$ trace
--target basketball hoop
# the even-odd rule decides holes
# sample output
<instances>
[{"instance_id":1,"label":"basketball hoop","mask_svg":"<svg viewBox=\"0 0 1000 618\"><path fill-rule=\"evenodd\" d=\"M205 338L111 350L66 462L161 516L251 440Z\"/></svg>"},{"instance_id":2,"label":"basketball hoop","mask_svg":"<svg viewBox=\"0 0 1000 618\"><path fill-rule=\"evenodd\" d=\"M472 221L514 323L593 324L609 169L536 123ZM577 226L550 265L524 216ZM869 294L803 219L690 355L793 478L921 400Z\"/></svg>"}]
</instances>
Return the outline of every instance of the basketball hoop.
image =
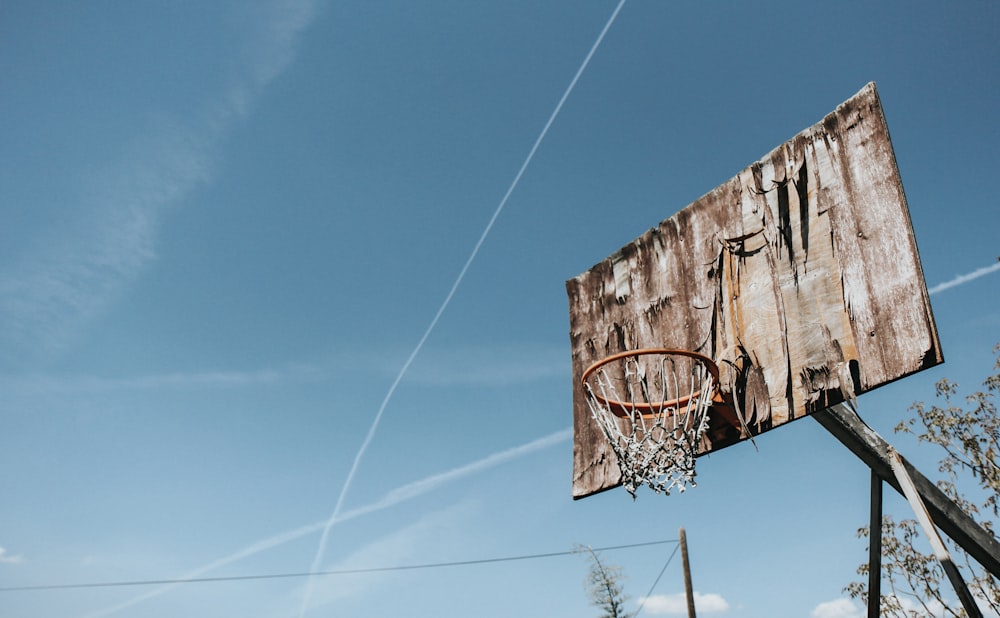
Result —
<instances>
[{"instance_id":1,"label":"basketball hoop","mask_svg":"<svg viewBox=\"0 0 1000 618\"><path fill-rule=\"evenodd\" d=\"M695 485L695 459L702 439L709 426L708 409L718 400L719 369L709 357L691 351L661 348L633 350L612 355L590 366L583 374L581 380L592 416L617 456L624 488L634 497L637 488L644 483L655 492L669 494L674 488L681 492Z\"/></svg>"}]
</instances>

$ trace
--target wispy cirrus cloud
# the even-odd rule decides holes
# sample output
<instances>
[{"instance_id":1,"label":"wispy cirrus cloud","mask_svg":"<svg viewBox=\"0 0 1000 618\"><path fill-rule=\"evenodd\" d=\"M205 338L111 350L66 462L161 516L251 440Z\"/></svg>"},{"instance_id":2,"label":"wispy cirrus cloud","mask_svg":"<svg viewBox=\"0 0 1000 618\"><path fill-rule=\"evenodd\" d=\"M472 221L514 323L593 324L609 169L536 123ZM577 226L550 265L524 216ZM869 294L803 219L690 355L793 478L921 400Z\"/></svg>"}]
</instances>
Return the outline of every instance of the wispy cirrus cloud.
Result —
<instances>
[{"instance_id":1,"label":"wispy cirrus cloud","mask_svg":"<svg viewBox=\"0 0 1000 618\"><path fill-rule=\"evenodd\" d=\"M58 351L84 326L107 309L118 297L124 286L133 281L156 256L156 238L165 208L179 200L199 184L210 179L211 167L207 140L192 133L171 128L156 136L147 136L144 144L130 146L120 161L107 163L78 189L77 214L62 223L55 224L33 242L27 252L0 270L0 315L4 324L0 333L0 339L9 354L20 358L46 355Z\"/></svg>"},{"instance_id":2,"label":"wispy cirrus cloud","mask_svg":"<svg viewBox=\"0 0 1000 618\"><path fill-rule=\"evenodd\" d=\"M385 360L393 354L382 351L369 351L361 355L350 353L335 355L319 362L310 362L252 369L225 368L197 371L181 371L134 375L42 374L22 374L13 379L0 377L0 390L57 393L99 392L199 388L235 388L274 384L323 381L346 371L357 371L362 373L389 374L395 368ZM532 382L554 378L564 378L570 370L568 355L562 345L516 344L437 347L427 351L411 372L407 381L429 387L490 387Z\"/></svg>"},{"instance_id":3,"label":"wispy cirrus cloud","mask_svg":"<svg viewBox=\"0 0 1000 618\"><path fill-rule=\"evenodd\" d=\"M167 373L120 377L108 377L85 375L23 375L13 379L0 378L0 386L9 392L46 393L66 393L70 394L99 392L103 393L121 391L205 388L234 388L294 382L308 382L322 379L326 374L317 367L303 365L283 368L241 371L237 370L227 370Z\"/></svg>"},{"instance_id":4,"label":"wispy cirrus cloud","mask_svg":"<svg viewBox=\"0 0 1000 618\"><path fill-rule=\"evenodd\" d=\"M277 0L259 7L243 22L245 47L231 52L243 57L243 68L215 92L206 93L201 112L182 118L166 115L163 110L147 110L159 120L143 134L118 146L119 155L115 159L86 163L89 173L72 188L73 204L60 209L64 214L38 236L28 241L21 254L0 268L0 361L24 365L26 360L49 357L65 348L85 327L109 308L121 294L157 257L156 249L162 221L170 209L183 201L195 188L212 181L217 147L233 124L244 117L255 98L294 61L298 39L318 14L314 0ZM78 178L78 173L57 172Z\"/></svg>"}]
</instances>

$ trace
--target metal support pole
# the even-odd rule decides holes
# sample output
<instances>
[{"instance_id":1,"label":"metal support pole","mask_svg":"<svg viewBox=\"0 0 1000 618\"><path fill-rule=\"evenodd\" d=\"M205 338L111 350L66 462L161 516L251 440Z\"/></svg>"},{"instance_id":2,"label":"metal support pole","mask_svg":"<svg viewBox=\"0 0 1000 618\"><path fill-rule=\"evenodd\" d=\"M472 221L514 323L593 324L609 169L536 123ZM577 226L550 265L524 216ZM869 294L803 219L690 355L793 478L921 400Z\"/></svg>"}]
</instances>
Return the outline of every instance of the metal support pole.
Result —
<instances>
[{"instance_id":1,"label":"metal support pole","mask_svg":"<svg viewBox=\"0 0 1000 618\"><path fill-rule=\"evenodd\" d=\"M894 450L890 450L890 461L896 478L900 485L905 496L909 502L931 545L935 555L952 584L959 599L968 616L972 618L982 618L982 614L943 542L940 537L920 496L905 468L899 455Z\"/></svg>"},{"instance_id":2,"label":"metal support pole","mask_svg":"<svg viewBox=\"0 0 1000 618\"><path fill-rule=\"evenodd\" d=\"M901 463L926 506L930 517L937 527L961 547L987 571L996 577L1000 577L1000 541L979 525L932 482L925 477L903 458L899 458ZM902 489L893 471L889 456L890 447L886 441L862 421L854 411L841 403L813 414L814 418L891 486L902 494Z\"/></svg>"},{"instance_id":3,"label":"metal support pole","mask_svg":"<svg viewBox=\"0 0 1000 618\"><path fill-rule=\"evenodd\" d=\"M879 618L880 610L881 559L882 521L882 478L872 469L871 476L871 496L869 534L869 570L867 618Z\"/></svg>"},{"instance_id":4,"label":"metal support pole","mask_svg":"<svg viewBox=\"0 0 1000 618\"><path fill-rule=\"evenodd\" d=\"M692 581L690 569L685 529L682 526L679 530L679 535L685 588L687 604L688 618L696 618Z\"/></svg>"}]
</instances>

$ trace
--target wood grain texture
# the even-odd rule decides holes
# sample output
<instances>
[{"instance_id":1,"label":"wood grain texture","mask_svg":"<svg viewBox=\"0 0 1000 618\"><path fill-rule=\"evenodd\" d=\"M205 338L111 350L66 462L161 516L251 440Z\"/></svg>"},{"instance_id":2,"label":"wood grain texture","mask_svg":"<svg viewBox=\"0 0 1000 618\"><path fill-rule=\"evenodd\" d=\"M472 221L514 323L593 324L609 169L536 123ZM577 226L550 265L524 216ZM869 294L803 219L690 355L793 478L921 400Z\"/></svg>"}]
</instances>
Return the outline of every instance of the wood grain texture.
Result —
<instances>
[{"instance_id":1,"label":"wood grain texture","mask_svg":"<svg viewBox=\"0 0 1000 618\"><path fill-rule=\"evenodd\" d=\"M575 430L573 496L579 499L619 484L617 460L593 422L579 380L587 366L615 352L661 346L694 350L714 358L720 368L723 391L746 420L751 434L760 433L943 361L904 196L885 120L873 83L817 123L582 274L566 282L570 313ZM713 428L703 446L702 455L749 437L728 420L713 417Z\"/></svg>"}]
</instances>

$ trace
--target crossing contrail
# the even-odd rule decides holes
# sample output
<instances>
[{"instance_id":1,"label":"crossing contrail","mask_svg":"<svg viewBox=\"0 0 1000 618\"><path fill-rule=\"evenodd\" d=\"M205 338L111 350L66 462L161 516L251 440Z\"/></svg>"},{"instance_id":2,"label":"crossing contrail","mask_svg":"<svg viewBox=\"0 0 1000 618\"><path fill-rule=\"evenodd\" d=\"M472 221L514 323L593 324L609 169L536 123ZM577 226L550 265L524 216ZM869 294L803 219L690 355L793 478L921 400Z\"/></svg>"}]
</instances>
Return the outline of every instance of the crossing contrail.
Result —
<instances>
[{"instance_id":1,"label":"crossing contrail","mask_svg":"<svg viewBox=\"0 0 1000 618\"><path fill-rule=\"evenodd\" d=\"M418 497L447 484L566 441L572 437L572 428L566 428L524 444L497 452L478 460L398 487L384 494L379 500L341 514L335 523L342 523L358 517L389 508ZM294 541L323 529L329 523L325 519L294 528L255 542L229 555L196 568L180 577L178 582L164 585L115 605L86 614L82 618L98 618L116 613L121 610L164 594L187 580L197 579L210 572L275 547Z\"/></svg>"},{"instance_id":2,"label":"crossing contrail","mask_svg":"<svg viewBox=\"0 0 1000 618\"><path fill-rule=\"evenodd\" d=\"M323 560L331 527L338 518L346 496L352 484L361 461L379 426L384 413L397 388L450 303L511 195L517 186L553 123L627 0L620 0L559 100L510 185L498 205L437 311L412 352L401 368L382 401L348 471L327 524L324 528L309 572L318 572ZM298 618L304 618L311 598L313 581L311 576L307 582Z\"/></svg>"}]
</instances>

